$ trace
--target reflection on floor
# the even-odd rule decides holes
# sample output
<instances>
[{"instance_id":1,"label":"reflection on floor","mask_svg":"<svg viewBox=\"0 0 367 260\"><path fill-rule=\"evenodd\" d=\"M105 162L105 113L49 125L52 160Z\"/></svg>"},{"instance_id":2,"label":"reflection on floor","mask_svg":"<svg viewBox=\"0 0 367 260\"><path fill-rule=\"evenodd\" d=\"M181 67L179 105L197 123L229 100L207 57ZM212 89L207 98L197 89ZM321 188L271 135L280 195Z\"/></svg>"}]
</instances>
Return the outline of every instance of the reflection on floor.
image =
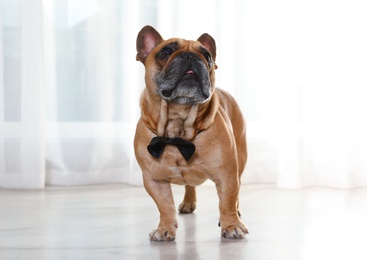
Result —
<instances>
[{"instance_id":1,"label":"reflection on floor","mask_svg":"<svg viewBox=\"0 0 367 260\"><path fill-rule=\"evenodd\" d=\"M242 217L248 226L250 233L245 239L239 240L222 239L217 224L219 215L217 194L214 187L206 186L198 187L198 203L196 213L185 215L178 214L179 227L175 242L150 242L147 236L158 223L158 212L154 203L143 188L124 185L101 185L84 187L50 187L40 191L22 191L0 190L0 259L167 259L247 259L251 260L264 259L274 260L301 259L351 259L367 259L366 241L367 227L367 189L340 190L325 188L311 188L299 190L280 190L268 185L248 185L242 187L240 198ZM183 197L184 186L173 186L177 207Z\"/></svg>"}]
</instances>

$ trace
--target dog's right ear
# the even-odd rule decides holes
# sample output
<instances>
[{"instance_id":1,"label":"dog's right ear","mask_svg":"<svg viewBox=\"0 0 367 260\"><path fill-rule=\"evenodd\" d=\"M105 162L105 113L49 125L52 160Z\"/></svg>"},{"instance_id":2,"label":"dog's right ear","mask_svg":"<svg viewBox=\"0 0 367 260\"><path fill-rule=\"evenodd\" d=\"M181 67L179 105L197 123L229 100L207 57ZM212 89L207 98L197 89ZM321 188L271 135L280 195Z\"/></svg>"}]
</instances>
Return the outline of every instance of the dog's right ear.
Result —
<instances>
[{"instance_id":1,"label":"dog's right ear","mask_svg":"<svg viewBox=\"0 0 367 260\"><path fill-rule=\"evenodd\" d=\"M147 25L141 29L137 37L136 47L138 52L136 56L136 60L141 61L144 65L146 58L149 54L157 45L163 41L163 39L159 33L151 26Z\"/></svg>"}]
</instances>

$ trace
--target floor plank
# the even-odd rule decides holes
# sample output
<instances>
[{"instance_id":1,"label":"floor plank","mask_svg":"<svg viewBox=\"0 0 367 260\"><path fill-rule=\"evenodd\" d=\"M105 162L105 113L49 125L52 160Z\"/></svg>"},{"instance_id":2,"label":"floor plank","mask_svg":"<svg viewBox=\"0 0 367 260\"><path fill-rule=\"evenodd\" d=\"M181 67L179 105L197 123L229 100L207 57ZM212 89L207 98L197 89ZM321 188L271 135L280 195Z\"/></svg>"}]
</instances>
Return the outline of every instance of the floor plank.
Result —
<instances>
[{"instance_id":1,"label":"floor plank","mask_svg":"<svg viewBox=\"0 0 367 260\"><path fill-rule=\"evenodd\" d=\"M178 214L179 227L175 242L150 242L147 236L158 223L158 214L155 204L143 188L124 185L101 185L84 187L51 187L38 191L26 191L0 190L0 259L167 259L248 259L252 260L323 259L367 259L365 234L367 234L367 189L340 190L325 188L312 188L297 190L279 190L270 185L247 185L242 188L240 198L243 219L248 226L250 234L243 240L222 239L217 224L219 216L217 195L214 187L208 186L198 187L198 199L197 210L192 214ZM184 187L173 186L177 207L183 198Z\"/></svg>"}]
</instances>

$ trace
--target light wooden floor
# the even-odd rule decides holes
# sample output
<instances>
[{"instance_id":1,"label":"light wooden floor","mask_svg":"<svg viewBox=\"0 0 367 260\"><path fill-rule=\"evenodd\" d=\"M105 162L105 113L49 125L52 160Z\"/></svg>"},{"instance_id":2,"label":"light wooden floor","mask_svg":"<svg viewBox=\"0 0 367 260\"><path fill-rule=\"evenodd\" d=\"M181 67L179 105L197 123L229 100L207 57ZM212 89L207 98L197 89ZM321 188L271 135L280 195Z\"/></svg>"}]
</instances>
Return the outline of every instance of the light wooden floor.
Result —
<instances>
[{"instance_id":1,"label":"light wooden floor","mask_svg":"<svg viewBox=\"0 0 367 260\"><path fill-rule=\"evenodd\" d=\"M18 191L0 190L0 260L15 259L149 259L237 259L260 260L320 259L324 260L335 259L351 260L360 259L367 259L367 189L341 190L322 188L312 188L301 190L278 190L270 186L259 186L249 185L242 188L240 202L244 220L249 228L250 234L243 240L220 239L220 231L217 225L218 217L218 201L214 187L203 186L198 188L198 208L194 214L186 215L178 215L179 227L175 242L150 242L147 235L158 223L158 213L154 204L143 188L123 185L103 185L86 187L53 187L40 191ZM176 204L180 204L183 194L183 187L174 186Z\"/></svg>"}]
</instances>

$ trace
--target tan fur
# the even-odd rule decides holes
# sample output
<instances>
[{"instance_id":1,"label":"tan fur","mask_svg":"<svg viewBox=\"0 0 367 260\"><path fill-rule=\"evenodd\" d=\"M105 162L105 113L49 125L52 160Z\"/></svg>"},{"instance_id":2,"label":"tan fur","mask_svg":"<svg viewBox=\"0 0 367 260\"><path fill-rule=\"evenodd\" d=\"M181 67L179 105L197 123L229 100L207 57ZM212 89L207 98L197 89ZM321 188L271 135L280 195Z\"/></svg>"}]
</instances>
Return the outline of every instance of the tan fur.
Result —
<instances>
[{"instance_id":1,"label":"tan fur","mask_svg":"<svg viewBox=\"0 0 367 260\"><path fill-rule=\"evenodd\" d=\"M233 238L239 238L248 233L246 225L242 222L238 215L238 196L240 185L240 179L246 163L247 157L245 123L237 103L227 92L219 89L213 89L210 100L202 104L187 105L168 102L160 97L156 92L157 87L153 80L155 74L159 72L155 59L155 55L162 45L170 41L184 41L182 49L198 54L198 49L201 44L196 41L186 41L182 39L170 39L159 44L151 51L147 57L137 57L144 63L146 70L146 87L142 94L140 103L141 109L141 117L137 125L134 146L137 160L142 170L144 185L147 191L156 203L160 213L160 222L157 228L150 235L151 240L174 240L178 225L176 218L176 211L171 190L170 184L186 185L185 197L179 207L180 213L192 213L196 207L196 201L195 186L199 185L208 179L212 180L216 186L219 198L220 222L223 236ZM150 155L146 149L152 138L157 136L172 137L181 137L195 144L196 150L192 158L187 162L175 146L167 145L161 157L157 159ZM215 79L213 67L210 71L210 76L213 83Z\"/></svg>"}]
</instances>

